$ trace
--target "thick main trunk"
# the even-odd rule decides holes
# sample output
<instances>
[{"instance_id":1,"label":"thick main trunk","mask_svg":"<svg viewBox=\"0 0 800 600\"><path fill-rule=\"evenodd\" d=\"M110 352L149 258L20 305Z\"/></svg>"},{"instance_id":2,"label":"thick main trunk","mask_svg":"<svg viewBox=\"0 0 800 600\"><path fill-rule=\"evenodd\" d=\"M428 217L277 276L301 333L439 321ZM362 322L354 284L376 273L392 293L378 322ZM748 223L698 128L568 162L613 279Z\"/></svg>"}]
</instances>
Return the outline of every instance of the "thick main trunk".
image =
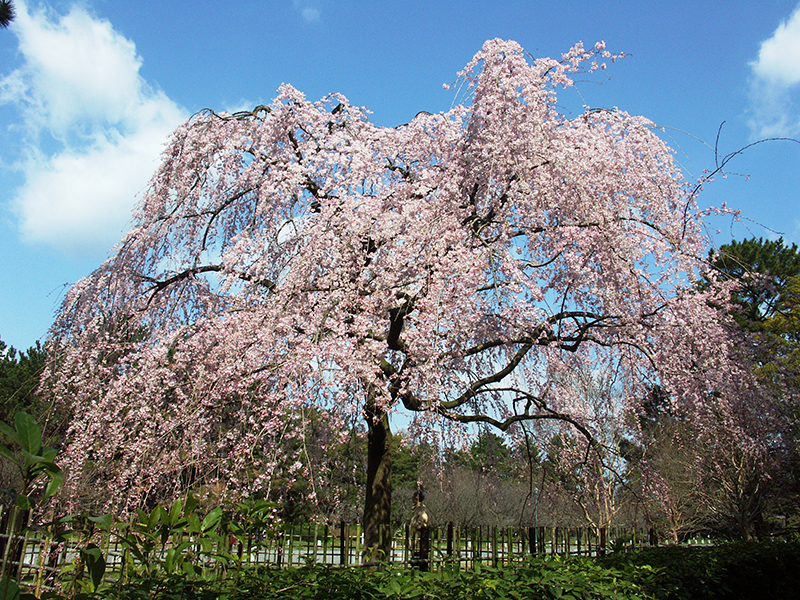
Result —
<instances>
[{"instance_id":1,"label":"thick main trunk","mask_svg":"<svg viewBox=\"0 0 800 600\"><path fill-rule=\"evenodd\" d=\"M392 435L387 414L368 403L365 415L368 425L367 474L364 515L364 562L386 561L390 560L391 540L390 522L391 512L391 449Z\"/></svg>"}]
</instances>

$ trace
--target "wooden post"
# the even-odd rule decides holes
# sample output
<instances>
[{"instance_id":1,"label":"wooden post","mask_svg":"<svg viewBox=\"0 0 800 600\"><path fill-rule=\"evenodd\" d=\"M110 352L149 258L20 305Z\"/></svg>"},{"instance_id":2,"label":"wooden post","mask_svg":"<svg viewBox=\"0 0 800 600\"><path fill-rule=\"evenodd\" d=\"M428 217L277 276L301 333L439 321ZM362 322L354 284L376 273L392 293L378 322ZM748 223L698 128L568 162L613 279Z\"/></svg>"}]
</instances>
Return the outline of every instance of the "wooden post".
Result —
<instances>
[{"instance_id":1,"label":"wooden post","mask_svg":"<svg viewBox=\"0 0 800 600\"><path fill-rule=\"evenodd\" d=\"M453 539L454 530L453 527L453 522L449 521L447 525L447 533L446 550L448 558L452 559L454 554Z\"/></svg>"},{"instance_id":2,"label":"wooden post","mask_svg":"<svg viewBox=\"0 0 800 600\"><path fill-rule=\"evenodd\" d=\"M313 551L313 562L316 563L318 562L318 552L317 548L318 534L318 523L314 523L313 537L311 539L311 544ZM308 553L309 557L311 554L311 550Z\"/></svg>"},{"instance_id":3,"label":"wooden post","mask_svg":"<svg viewBox=\"0 0 800 600\"><path fill-rule=\"evenodd\" d=\"M456 560L456 566L460 567L460 562L462 554L462 538L461 540L462 531L460 527L456 528L454 526L454 553Z\"/></svg>"},{"instance_id":4,"label":"wooden post","mask_svg":"<svg viewBox=\"0 0 800 600\"><path fill-rule=\"evenodd\" d=\"M410 560L410 526L408 522L404 525L404 545L403 562L407 564Z\"/></svg>"},{"instance_id":5,"label":"wooden post","mask_svg":"<svg viewBox=\"0 0 800 600\"><path fill-rule=\"evenodd\" d=\"M362 532L361 525L357 523L356 526L356 532L354 540L354 545L355 553L354 551L356 562L358 562L361 556L361 536ZM379 541L380 539L380 531L379 533Z\"/></svg>"},{"instance_id":6,"label":"wooden post","mask_svg":"<svg viewBox=\"0 0 800 600\"><path fill-rule=\"evenodd\" d=\"M340 565L346 565L347 563L346 532L346 525L343 519L340 523Z\"/></svg>"},{"instance_id":7,"label":"wooden post","mask_svg":"<svg viewBox=\"0 0 800 600\"><path fill-rule=\"evenodd\" d=\"M323 561L322 559L323 564L327 564L327 551L328 547L329 527L326 523L323 530Z\"/></svg>"}]
</instances>

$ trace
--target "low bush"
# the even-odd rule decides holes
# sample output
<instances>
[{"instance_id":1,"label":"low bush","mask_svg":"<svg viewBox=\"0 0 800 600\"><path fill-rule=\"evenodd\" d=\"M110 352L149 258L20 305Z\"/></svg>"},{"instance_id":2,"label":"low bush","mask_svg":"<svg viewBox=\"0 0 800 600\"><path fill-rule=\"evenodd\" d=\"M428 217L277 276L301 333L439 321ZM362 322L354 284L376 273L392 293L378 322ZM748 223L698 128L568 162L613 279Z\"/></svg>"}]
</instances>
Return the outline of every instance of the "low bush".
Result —
<instances>
[{"instance_id":1,"label":"low bush","mask_svg":"<svg viewBox=\"0 0 800 600\"><path fill-rule=\"evenodd\" d=\"M796 597L800 588L800 542L795 540L727 543L710 547L696 547L670 546L644 549L626 554L612 554L598 561L600 565L624 570L649 594L660 600L740 600ZM648 566L652 569L645 579L635 579L642 571L627 568Z\"/></svg>"},{"instance_id":2,"label":"low bush","mask_svg":"<svg viewBox=\"0 0 800 600\"><path fill-rule=\"evenodd\" d=\"M128 582L122 586L103 586L97 592L74 595L75 600L99 599L140 600L148 599L171 600L270 600L274 599L311 600L360 600L389 599L393 600L506 599L552 599L575 600L583 599L644 600L641 583L649 580L651 568L645 566L603 567L588 559L565 559L548 557L535 559L511 566L493 567L480 566L468 571L450 568L430 573L401 568L378 570L357 567L343 568L317 565L285 569L245 568L239 571L231 570L213 580L192 578L184 574L154 575ZM55 600L64 596L50 596Z\"/></svg>"}]
</instances>

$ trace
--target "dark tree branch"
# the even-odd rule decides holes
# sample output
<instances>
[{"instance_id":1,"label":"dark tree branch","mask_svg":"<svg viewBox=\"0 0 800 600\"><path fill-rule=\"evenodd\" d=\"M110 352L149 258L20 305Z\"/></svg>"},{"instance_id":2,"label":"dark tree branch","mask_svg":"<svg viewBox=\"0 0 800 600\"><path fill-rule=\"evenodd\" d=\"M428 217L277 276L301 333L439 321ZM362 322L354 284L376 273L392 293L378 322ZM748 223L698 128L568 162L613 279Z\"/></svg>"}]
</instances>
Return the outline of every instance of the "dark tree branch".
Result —
<instances>
[{"instance_id":1,"label":"dark tree branch","mask_svg":"<svg viewBox=\"0 0 800 600\"><path fill-rule=\"evenodd\" d=\"M146 292L151 295L147 303L148 307L157 294L171 286L180 282L194 277L199 274L215 272L221 272L225 269L223 265L203 265L205 266L195 267L179 272L172 276L162 280L158 280L149 276L139 275L142 280L153 285ZM244 281L251 282L265 287L272 292L275 287L275 283L269 280L257 280L250 276L245 274L241 274L237 277Z\"/></svg>"}]
</instances>

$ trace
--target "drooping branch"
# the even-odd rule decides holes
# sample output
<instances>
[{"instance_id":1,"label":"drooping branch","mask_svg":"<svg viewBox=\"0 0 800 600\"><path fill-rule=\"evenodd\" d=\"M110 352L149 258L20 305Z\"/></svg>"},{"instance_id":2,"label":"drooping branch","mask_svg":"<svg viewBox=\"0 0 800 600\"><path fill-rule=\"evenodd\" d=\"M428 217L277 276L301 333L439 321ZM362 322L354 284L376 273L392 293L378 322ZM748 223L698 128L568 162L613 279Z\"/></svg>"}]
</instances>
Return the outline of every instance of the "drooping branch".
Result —
<instances>
[{"instance_id":1,"label":"drooping branch","mask_svg":"<svg viewBox=\"0 0 800 600\"><path fill-rule=\"evenodd\" d=\"M438 406L436 412L446 419L464 424L484 423L492 426L504 432L516 423L531 421L550 420L568 423L584 436L590 446L594 447L597 443L594 437L588 429L571 415L553 410L544 406L541 413L533 414L528 412L509 416L504 419L498 419L486 414L464 414L452 412L443 406Z\"/></svg>"},{"instance_id":2,"label":"drooping branch","mask_svg":"<svg viewBox=\"0 0 800 600\"><path fill-rule=\"evenodd\" d=\"M507 364L501 369L490 375L477 380L468 386L464 392L454 400L442 402L439 405L442 409L449 410L462 406L470 400L475 397L479 390L488 385L502 381L507 376L514 371L532 348L534 344L526 343L521 346Z\"/></svg>"},{"instance_id":3,"label":"drooping branch","mask_svg":"<svg viewBox=\"0 0 800 600\"><path fill-rule=\"evenodd\" d=\"M141 280L152 284L150 288L146 292L149 296L147 303L148 307L158 294L168 288L176 284L194 277L198 275L206 273L221 272L225 270L225 265L204 265L183 270L168 278L159 280L145 275L137 275ZM243 273L238 275L239 279L260 285L271 291L275 290L276 284L270 280L266 279L256 279L250 275Z\"/></svg>"}]
</instances>

